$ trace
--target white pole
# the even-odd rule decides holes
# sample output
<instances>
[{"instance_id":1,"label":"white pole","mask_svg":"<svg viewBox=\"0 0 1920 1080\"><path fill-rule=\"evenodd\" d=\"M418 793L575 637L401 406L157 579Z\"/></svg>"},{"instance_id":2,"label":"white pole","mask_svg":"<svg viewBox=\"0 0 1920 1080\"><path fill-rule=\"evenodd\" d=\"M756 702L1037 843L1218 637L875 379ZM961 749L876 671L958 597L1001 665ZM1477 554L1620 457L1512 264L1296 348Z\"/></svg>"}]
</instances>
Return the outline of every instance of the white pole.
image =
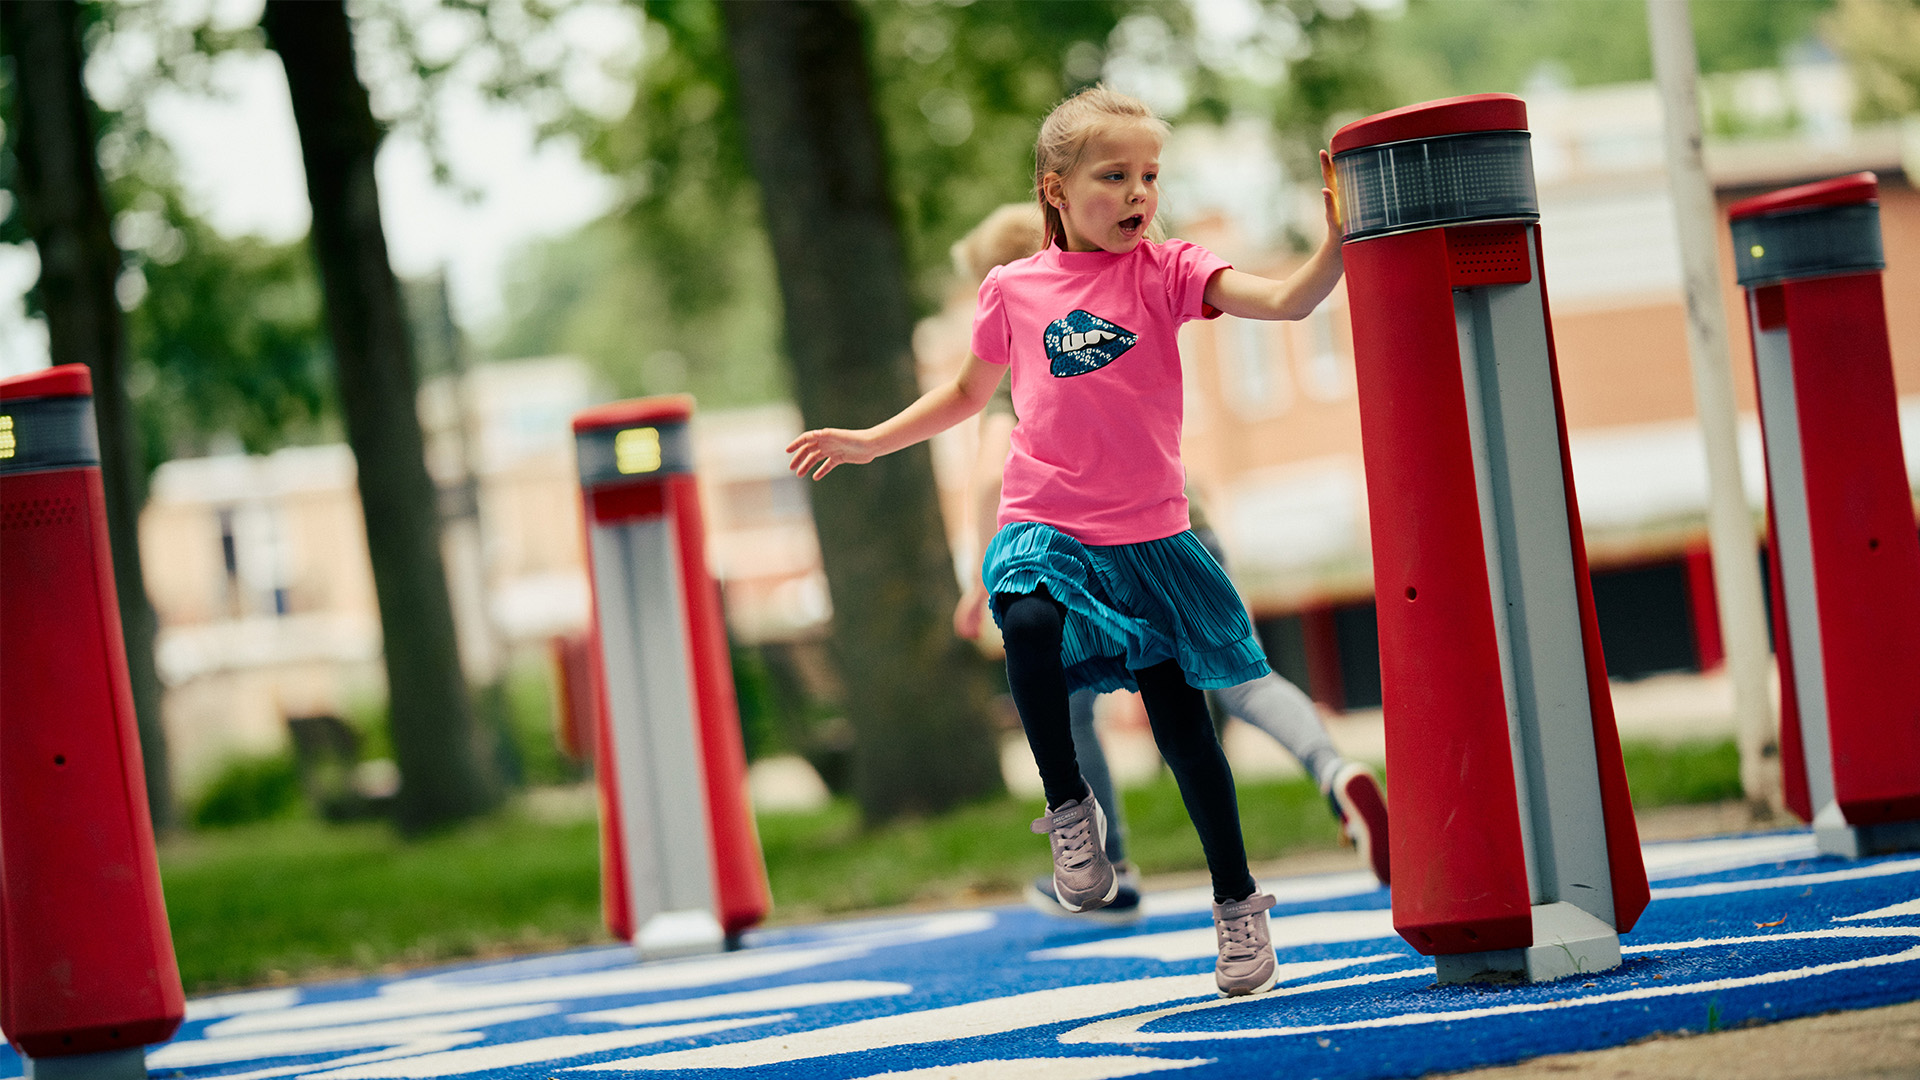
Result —
<instances>
[{"instance_id":1,"label":"white pole","mask_svg":"<svg viewBox=\"0 0 1920 1080\"><path fill-rule=\"evenodd\" d=\"M1782 806L1777 750L1778 738L1767 689L1769 652L1757 557L1754 522L1744 495L1730 374L1729 337L1720 281L1718 238L1720 217L1704 167L1695 46L1687 0L1647 0L1654 71L1664 108L1667 167L1682 257L1691 372L1709 472L1708 534L1728 671L1732 685L1743 790L1755 814Z\"/></svg>"}]
</instances>

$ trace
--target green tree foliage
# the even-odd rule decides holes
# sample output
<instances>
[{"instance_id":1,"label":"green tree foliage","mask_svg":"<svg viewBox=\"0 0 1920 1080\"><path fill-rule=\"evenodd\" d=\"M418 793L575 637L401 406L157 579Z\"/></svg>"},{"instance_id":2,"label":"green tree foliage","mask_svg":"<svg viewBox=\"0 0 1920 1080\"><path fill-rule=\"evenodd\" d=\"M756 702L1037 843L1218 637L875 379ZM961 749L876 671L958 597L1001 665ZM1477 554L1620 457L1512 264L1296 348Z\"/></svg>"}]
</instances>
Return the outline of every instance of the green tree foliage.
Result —
<instances>
[{"instance_id":1,"label":"green tree foliage","mask_svg":"<svg viewBox=\"0 0 1920 1080\"><path fill-rule=\"evenodd\" d=\"M203 454L231 437L256 454L291 444L339 438L318 292L309 257L300 245L223 236L195 214L181 194L178 163L171 148L149 123L148 101L162 88L210 94L212 64L227 50L260 48L257 32L221 30L207 23L177 23L158 5L95 3L80 5L89 50L96 54L126 50L147 60L144 66L123 73L129 81L112 107L93 107L97 152L122 264L118 299L126 311L129 359L126 387L135 411L145 472L173 457ZM0 198L0 244L28 241L17 198ZM13 126L0 153L0 190L14 192ZM10 111L10 81L0 80L0 110ZM26 296L29 313L41 314L38 289Z\"/></svg>"},{"instance_id":2,"label":"green tree foliage","mask_svg":"<svg viewBox=\"0 0 1920 1080\"><path fill-rule=\"evenodd\" d=\"M577 115L571 126L584 132L588 156L625 185L624 199L611 213L572 236L531 246L509 286L506 317L489 348L500 357L570 352L590 360L619 394L693 391L707 407L773 400L787 395L786 377L780 364L777 290L755 190L748 178L716 10L705 0L668 0L645 4L645 56L632 107L621 120L595 126Z\"/></svg>"},{"instance_id":3,"label":"green tree foliage","mask_svg":"<svg viewBox=\"0 0 1920 1080\"><path fill-rule=\"evenodd\" d=\"M116 229L130 257L127 274L138 274L143 294L128 316L133 357L128 384L139 415L148 468L172 457L206 454L224 437L236 438L248 453L266 453L287 444L339 439L336 403L311 256L298 245L280 245L254 237L226 238L185 210L176 194L147 186L118 217Z\"/></svg>"},{"instance_id":4,"label":"green tree foliage","mask_svg":"<svg viewBox=\"0 0 1920 1080\"><path fill-rule=\"evenodd\" d=\"M489 347L500 356L569 352L589 358L621 394L692 390L707 407L758 402L788 396L775 276L756 191L748 174L716 7L711 0L652 0L646 4L646 52L633 107L624 118L589 135L589 156L626 185L626 199L611 215L572 236L532 247L509 293L507 317ZM966 5L877 2L862 4L892 184L921 312L937 306L949 279L947 248L996 204L1029 197L1033 126L1055 100L1098 77L1108 35L1127 2L1036 2Z\"/></svg>"},{"instance_id":5,"label":"green tree foliage","mask_svg":"<svg viewBox=\"0 0 1920 1080\"><path fill-rule=\"evenodd\" d=\"M1302 0L1293 0L1279 9L1298 29L1296 50L1272 110L1284 165L1292 176L1311 177L1318 173L1316 158L1337 127L1348 120L1406 103L1405 91L1393 81L1394 65L1383 59L1384 19L1363 7L1345 8Z\"/></svg>"},{"instance_id":6,"label":"green tree foliage","mask_svg":"<svg viewBox=\"0 0 1920 1080\"><path fill-rule=\"evenodd\" d=\"M1861 119L1872 120L1896 118L1920 112L1920 0L1841 0L1837 9L1822 22L1852 66L1859 82Z\"/></svg>"},{"instance_id":7,"label":"green tree foliage","mask_svg":"<svg viewBox=\"0 0 1920 1080\"><path fill-rule=\"evenodd\" d=\"M948 248L997 205L1032 198L1032 153L1038 121L1059 99L1099 79L1111 34L1123 15L1138 4L1049 0L1009 4L914 4L869 0L861 6L867 20L876 105L887 144L891 181L921 310L936 308L951 277ZM1166 4L1176 19L1185 12Z\"/></svg>"},{"instance_id":8,"label":"green tree foliage","mask_svg":"<svg viewBox=\"0 0 1920 1080\"><path fill-rule=\"evenodd\" d=\"M1523 90L1531 76L1542 73L1577 86L1650 80L1652 76L1644 0L1410 0L1401 18L1377 20L1383 54L1380 67L1391 76L1403 103L1461 93ZM1781 63L1786 52L1815 33L1834 0L1691 0L1701 72L1708 74L1771 67Z\"/></svg>"}]
</instances>

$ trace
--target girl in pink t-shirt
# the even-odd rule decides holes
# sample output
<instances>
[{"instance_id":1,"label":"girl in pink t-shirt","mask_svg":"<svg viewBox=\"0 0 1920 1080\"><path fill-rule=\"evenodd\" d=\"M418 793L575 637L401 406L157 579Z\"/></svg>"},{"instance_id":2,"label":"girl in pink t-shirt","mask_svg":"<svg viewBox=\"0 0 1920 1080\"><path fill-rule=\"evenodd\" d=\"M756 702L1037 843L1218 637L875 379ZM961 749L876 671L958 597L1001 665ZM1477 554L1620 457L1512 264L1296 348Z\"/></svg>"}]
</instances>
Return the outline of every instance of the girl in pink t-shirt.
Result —
<instances>
[{"instance_id":1,"label":"girl in pink t-shirt","mask_svg":"<svg viewBox=\"0 0 1920 1080\"><path fill-rule=\"evenodd\" d=\"M1006 466L997 532L984 558L983 575L1005 641L1010 686L1045 788L1048 811L1033 827L1051 838L1056 898L1068 911L1096 910L1114 897L1118 881L1104 851L1105 815L1081 777L1070 734L1068 694L1081 687L1138 689L1160 752L1176 778L1209 864L1219 951L1215 981L1224 995L1256 993L1271 987L1276 967L1265 917L1274 900L1258 892L1248 869L1230 773L1201 690L1237 685L1268 671L1238 594L1189 529L1179 445L1183 403L1176 335L1181 323L1224 313L1256 319L1303 319L1330 293L1342 270L1331 193L1324 190L1328 236L1300 270L1283 282L1244 274L1196 244L1148 239L1157 209L1159 158L1167 127L1134 98L1095 86L1064 101L1043 121L1036 148L1035 188L1046 220L1047 246L1038 254L996 269L981 286L970 357L958 377L872 429L806 431L789 446L793 471L819 479L841 464L860 464L921 441L980 411L1009 367L1018 424Z\"/></svg>"}]
</instances>

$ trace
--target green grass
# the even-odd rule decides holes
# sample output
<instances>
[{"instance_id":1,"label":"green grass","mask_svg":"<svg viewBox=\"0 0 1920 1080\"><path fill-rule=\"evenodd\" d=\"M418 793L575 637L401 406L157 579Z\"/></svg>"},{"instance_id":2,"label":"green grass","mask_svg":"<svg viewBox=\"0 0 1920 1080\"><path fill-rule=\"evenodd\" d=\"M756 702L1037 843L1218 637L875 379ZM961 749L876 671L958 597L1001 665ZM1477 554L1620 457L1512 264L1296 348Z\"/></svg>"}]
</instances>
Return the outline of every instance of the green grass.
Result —
<instances>
[{"instance_id":1,"label":"green grass","mask_svg":"<svg viewBox=\"0 0 1920 1080\"><path fill-rule=\"evenodd\" d=\"M545 949L605 939L599 916L596 823L547 824L512 812L410 843L385 824L326 825L314 820L280 821L188 834L162 844L160 861L176 953L188 992L334 973L360 972L460 958Z\"/></svg>"},{"instance_id":2,"label":"green grass","mask_svg":"<svg viewBox=\"0 0 1920 1080\"><path fill-rule=\"evenodd\" d=\"M1627 742L1621 748L1634 807L1642 811L1668 805L1718 802L1743 798L1737 747L1732 740L1699 740L1674 743Z\"/></svg>"},{"instance_id":3,"label":"green grass","mask_svg":"<svg viewBox=\"0 0 1920 1080\"><path fill-rule=\"evenodd\" d=\"M380 823L330 827L304 817L182 834L161 845L161 866L180 968L189 993L607 941L599 910L597 826L593 820L542 821L514 807L482 822L408 842ZM821 811L761 815L759 829L775 902L774 922L801 922L858 911L912 904L936 905L1005 896L1045 868L1046 844L1027 830L1038 802L1002 796L942 816L863 830L853 805L839 800ZM1737 756L1730 741L1671 745L1629 744L1624 751L1637 808L1739 797ZM1244 834L1253 862L1336 845L1337 829L1317 788L1301 780L1242 783L1239 794ZM1132 854L1149 876L1204 868L1199 845L1170 778L1126 792Z\"/></svg>"}]
</instances>

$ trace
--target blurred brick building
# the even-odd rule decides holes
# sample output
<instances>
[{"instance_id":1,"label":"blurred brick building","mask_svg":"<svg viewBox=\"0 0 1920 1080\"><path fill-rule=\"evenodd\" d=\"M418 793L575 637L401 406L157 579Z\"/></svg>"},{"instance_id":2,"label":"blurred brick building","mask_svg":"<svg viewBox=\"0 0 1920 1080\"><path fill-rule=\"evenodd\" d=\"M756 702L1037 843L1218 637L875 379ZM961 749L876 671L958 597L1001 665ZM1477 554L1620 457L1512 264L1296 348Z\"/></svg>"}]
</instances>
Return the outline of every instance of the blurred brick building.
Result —
<instances>
[{"instance_id":1,"label":"blurred brick building","mask_svg":"<svg viewBox=\"0 0 1920 1080\"><path fill-rule=\"evenodd\" d=\"M191 793L230 757L275 752L286 745L288 717L349 712L385 697L378 615L351 450L334 445L171 461L156 472L140 530L149 588L161 625L157 651L166 693L165 716L180 786ZM476 365L462 388L446 378L423 385L419 402L430 470L442 495L443 544L465 669L474 683L490 680L511 663L540 663L553 636L581 631L590 619L581 513L570 426L572 415L600 398L585 364L569 357ZM800 429L797 411L785 405L695 415L695 447L710 535L710 560L726 594L731 632L743 642L817 636L828 616L826 590L804 487L785 470L783 448Z\"/></svg>"}]
</instances>

